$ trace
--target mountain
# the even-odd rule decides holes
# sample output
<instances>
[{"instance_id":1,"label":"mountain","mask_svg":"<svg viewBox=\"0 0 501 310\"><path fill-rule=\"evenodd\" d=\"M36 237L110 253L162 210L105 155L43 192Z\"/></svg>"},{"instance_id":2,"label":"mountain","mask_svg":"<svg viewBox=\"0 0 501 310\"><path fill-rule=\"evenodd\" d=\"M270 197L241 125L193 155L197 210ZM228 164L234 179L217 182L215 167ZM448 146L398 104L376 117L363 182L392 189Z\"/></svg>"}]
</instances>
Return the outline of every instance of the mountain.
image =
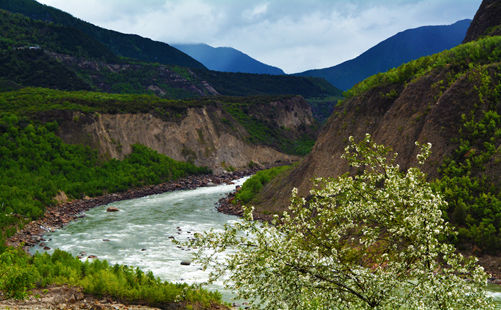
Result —
<instances>
[{"instance_id":1,"label":"mountain","mask_svg":"<svg viewBox=\"0 0 501 310\"><path fill-rule=\"evenodd\" d=\"M464 40L464 43L479 39L482 36L486 36L501 35L501 1L495 0L489 0L487 1L483 1L480 8L477 12Z\"/></svg>"},{"instance_id":2,"label":"mountain","mask_svg":"<svg viewBox=\"0 0 501 310\"><path fill-rule=\"evenodd\" d=\"M398 153L397 162L402 170L418 165L416 157L418 150L415 141L432 144L431 156L421 169L425 171L449 204L445 218L458 228L460 248L470 251L476 248L484 253L495 253L501 251L501 178L501 105L499 99L501 95L501 36L486 37L491 29L501 24L501 19L492 19L482 27L487 31L476 36L482 39L460 45L450 50L417 59L387 72L375 75L361 82L348 91L342 104L337 106L319 136L310 154L295 168L286 175L271 181L256 198L256 217L268 217L272 214L286 210L293 188L297 188L300 196L307 197L315 177L335 177L345 173L357 173L357 169L348 167L347 162L341 158L351 135L359 142L368 132L378 144L383 144ZM489 6L483 5L478 16L484 16Z\"/></svg>"},{"instance_id":3,"label":"mountain","mask_svg":"<svg viewBox=\"0 0 501 310\"><path fill-rule=\"evenodd\" d=\"M219 47L215 48L206 44L171 44L176 48L182 51L200 62L211 70L226 72L234 72L249 73L262 74L281 75L286 74L279 68L267 65L259 61L236 49L228 47Z\"/></svg>"},{"instance_id":4,"label":"mountain","mask_svg":"<svg viewBox=\"0 0 501 310\"><path fill-rule=\"evenodd\" d=\"M27 16L0 9L0 26L3 30L0 40L0 90L6 90L24 86L46 87L65 90L90 90L117 93L132 93L136 94L153 93L161 97L178 99L211 95L245 96L252 95L299 95L309 98L317 98L338 96L342 93L323 79L282 75L219 72L208 70L204 67L192 68L171 64L161 64L120 57L107 45L85 32L68 26L42 20L35 20ZM32 16L42 16L46 13L59 13L58 17L67 17L73 22L65 24L79 26L84 25L108 34L108 30L99 28L78 20L65 13L28 0L13 2L8 0L0 2L0 7L5 7L12 3L11 8L31 8L27 12ZM166 47L160 47L159 54Z\"/></svg>"},{"instance_id":5,"label":"mountain","mask_svg":"<svg viewBox=\"0 0 501 310\"><path fill-rule=\"evenodd\" d=\"M309 70L295 75L306 76L322 77L335 86L343 90L349 89L359 82L370 76L380 72L383 72L407 62L423 56L431 55L456 46L462 42L470 24L471 20L463 20L447 26L427 26L406 30L395 35L381 42L354 59L347 61L335 66L323 69Z\"/></svg>"},{"instance_id":6,"label":"mountain","mask_svg":"<svg viewBox=\"0 0 501 310\"><path fill-rule=\"evenodd\" d=\"M116 55L139 60L164 64L183 66L193 68L205 68L202 64L189 56L165 43L156 41L136 35L130 34L126 34L102 28L76 18L67 13L52 7L41 4L33 0L2 0L0 3L0 9L2 9L27 16L33 19L51 22L76 29L86 34L90 37L100 42Z\"/></svg>"},{"instance_id":7,"label":"mountain","mask_svg":"<svg viewBox=\"0 0 501 310\"><path fill-rule=\"evenodd\" d=\"M118 61L118 58L106 47L98 41L78 30L60 25L36 20L27 17L20 14L16 14L0 9L0 26L2 29L2 34L0 38L0 49L6 50L9 49L36 49L40 48L49 49L55 52L67 54L71 54L75 56L108 61Z\"/></svg>"}]
</instances>

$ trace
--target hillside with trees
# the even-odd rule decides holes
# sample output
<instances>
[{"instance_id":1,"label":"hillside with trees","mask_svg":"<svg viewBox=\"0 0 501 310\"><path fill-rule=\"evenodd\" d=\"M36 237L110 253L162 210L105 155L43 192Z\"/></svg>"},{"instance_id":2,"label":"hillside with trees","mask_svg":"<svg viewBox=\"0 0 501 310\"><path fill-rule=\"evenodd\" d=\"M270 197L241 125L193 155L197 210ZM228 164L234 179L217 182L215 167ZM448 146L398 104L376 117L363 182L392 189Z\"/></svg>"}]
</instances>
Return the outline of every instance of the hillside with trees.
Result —
<instances>
[{"instance_id":1,"label":"hillside with trees","mask_svg":"<svg viewBox=\"0 0 501 310\"><path fill-rule=\"evenodd\" d=\"M501 168L499 157L501 142L501 83L501 37L479 35L475 40L447 51L418 59L386 72L371 76L345 93L346 99L337 107L317 140L313 150L301 164L286 176L270 182L258 196L257 213L261 216L280 212L286 208L292 188L297 187L301 196L307 196L315 177L339 176L347 172L355 173L357 169L348 167L341 157L350 135L359 139L369 132L376 142L390 147L399 154L398 163L403 170L416 164L417 148L413 142L432 143L431 158L423 168L433 185L444 194L448 204L443 210L443 216L455 226L459 233L456 243L463 251L474 251L478 254L495 254L501 251L501 201L500 182ZM486 29L494 28L501 21L495 20ZM489 6L483 5L477 16L483 16L482 8Z\"/></svg>"}]
</instances>

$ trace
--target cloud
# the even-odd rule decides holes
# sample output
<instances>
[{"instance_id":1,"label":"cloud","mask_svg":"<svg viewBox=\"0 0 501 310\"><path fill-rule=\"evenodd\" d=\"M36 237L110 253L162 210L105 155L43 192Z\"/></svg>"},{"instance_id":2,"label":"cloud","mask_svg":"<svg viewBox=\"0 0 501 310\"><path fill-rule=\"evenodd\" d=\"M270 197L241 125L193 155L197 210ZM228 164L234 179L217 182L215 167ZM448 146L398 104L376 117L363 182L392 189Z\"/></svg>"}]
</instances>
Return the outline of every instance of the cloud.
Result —
<instances>
[{"instance_id":1,"label":"cloud","mask_svg":"<svg viewBox=\"0 0 501 310\"><path fill-rule=\"evenodd\" d=\"M406 29L425 25L448 24L464 18L472 18L482 0L394 0L390 1L370 0L238 0L138 0L40 0L43 3L57 7L85 20L106 28L128 33L135 33L161 41L173 43L205 43L215 46L230 46L238 49L263 62L280 67L289 73L330 66L355 57L384 39Z\"/></svg>"}]
</instances>

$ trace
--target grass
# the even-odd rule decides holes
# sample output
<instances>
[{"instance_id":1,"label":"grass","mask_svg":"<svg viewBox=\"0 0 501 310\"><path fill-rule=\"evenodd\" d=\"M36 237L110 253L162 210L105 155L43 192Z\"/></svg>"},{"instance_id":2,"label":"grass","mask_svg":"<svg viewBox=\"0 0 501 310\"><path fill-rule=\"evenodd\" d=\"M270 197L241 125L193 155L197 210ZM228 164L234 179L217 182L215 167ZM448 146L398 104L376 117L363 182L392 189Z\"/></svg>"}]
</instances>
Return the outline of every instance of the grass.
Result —
<instances>
[{"instance_id":1,"label":"grass","mask_svg":"<svg viewBox=\"0 0 501 310\"><path fill-rule=\"evenodd\" d=\"M194 304L207 308L211 305L222 303L220 293L207 291L198 287L185 284L175 284L163 281L156 277L150 272L145 273L137 268L121 265L111 265L105 260L96 260L83 262L67 253L56 249L52 255L46 253L30 256L19 249L9 248L0 255L0 290L9 298L24 299L32 288L43 288L53 284L59 285L64 284L81 287L85 293L100 297L107 296L126 303L143 304L151 306L166 308L173 304L183 304L187 306Z\"/></svg>"}]
</instances>

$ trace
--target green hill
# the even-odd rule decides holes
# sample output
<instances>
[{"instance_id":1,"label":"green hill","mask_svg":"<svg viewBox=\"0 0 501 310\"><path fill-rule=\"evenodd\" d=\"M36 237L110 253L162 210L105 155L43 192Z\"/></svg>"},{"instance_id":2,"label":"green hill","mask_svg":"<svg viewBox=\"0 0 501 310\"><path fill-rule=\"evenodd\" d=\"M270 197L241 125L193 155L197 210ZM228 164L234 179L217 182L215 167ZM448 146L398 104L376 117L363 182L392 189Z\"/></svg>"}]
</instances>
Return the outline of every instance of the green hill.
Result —
<instances>
[{"instance_id":1,"label":"green hill","mask_svg":"<svg viewBox=\"0 0 501 310\"><path fill-rule=\"evenodd\" d=\"M6 79L24 86L39 86L70 90L91 90L118 93L153 93L159 96L169 98L185 98L219 94L231 96L270 95L282 95L287 94L300 95L306 98L340 97L341 92L323 79L259 74L231 73L210 71L188 56L166 44L132 35L127 35L97 27L73 17L65 12L43 5L31 0L2 0L0 4L1 13L0 26L4 31L0 40L0 50L5 50L3 59L6 65L3 71L10 71ZM34 50L39 48L43 52L28 54L22 50ZM42 78L41 71L47 76ZM33 59L25 56L32 55Z\"/></svg>"},{"instance_id":2,"label":"green hill","mask_svg":"<svg viewBox=\"0 0 501 310\"><path fill-rule=\"evenodd\" d=\"M90 37L100 42L115 54L119 56L136 59L149 62L156 62L164 64L183 66L193 68L205 68L201 63L180 51L164 43L156 41L136 35L126 34L101 28L76 18L69 14L49 6L43 5L33 0L2 0L0 3L0 9L22 14L31 18L55 23L76 29L86 34Z\"/></svg>"},{"instance_id":3,"label":"green hill","mask_svg":"<svg viewBox=\"0 0 501 310\"><path fill-rule=\"evenodd\" d=\"M78 30L56 24L39 21L28 18L20 14L14 14L8 11L0 10L0 27L2 31L0 38L0 49L7 50L36 49L40 48L63 54L69 54L78 57L82 57L116 62L119 59L107 48L104 45Z\"/></svg>"}]
</instances>

